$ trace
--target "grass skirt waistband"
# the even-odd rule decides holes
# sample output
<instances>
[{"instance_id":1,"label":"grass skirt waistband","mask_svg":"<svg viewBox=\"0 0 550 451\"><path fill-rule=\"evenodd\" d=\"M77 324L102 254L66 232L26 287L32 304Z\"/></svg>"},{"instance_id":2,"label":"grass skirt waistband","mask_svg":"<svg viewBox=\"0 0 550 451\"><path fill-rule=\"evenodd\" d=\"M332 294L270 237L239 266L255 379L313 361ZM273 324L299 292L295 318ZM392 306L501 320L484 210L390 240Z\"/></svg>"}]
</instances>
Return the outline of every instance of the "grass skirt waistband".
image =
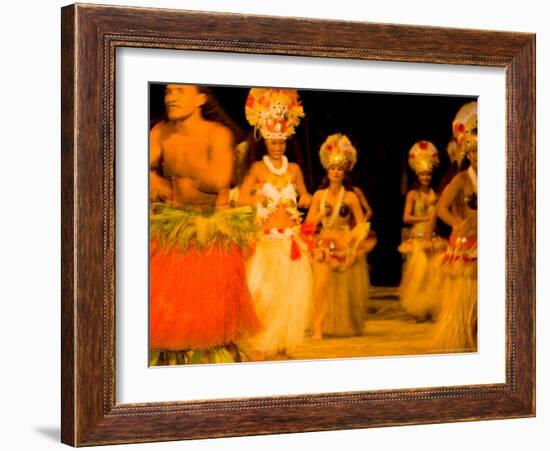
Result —
<instances>
[{"instance_id":1,"label":"grass skirt waistband","mask_svg":"<svg viewBox=\"0 0 550 451\"><path fill-rule=\"evenodd\" d=\"M151 241L156 243L158 247L167 250L173 249L184 252L191 247L198 250L214 246L229 249L235 246L242 250L246 250L253 246L259 235L259 228L256 223L254 209L249 206L227 209L218 209L212 208L205 210L198 210L176 207L158 203L153 205L153 213L150 217L150 223Z\"/></svg>"},{"instance_id":2,"label":"grass skirt waistband","mask_svg":"<svg viewBox=\"0 0 550 451\"><path fill-rule=\"evenodd\" d=\"M155 351L177 351L199 349L212 349L230 344L253 335L261 330L247 285L243 257L243 252L253 245L258 229L254 222L253 209L245 207L234 209L205 211L201 212L162 205L155 205L155 212L151 217L150 284L150 350Z\"/></svg>"}]
</instances>

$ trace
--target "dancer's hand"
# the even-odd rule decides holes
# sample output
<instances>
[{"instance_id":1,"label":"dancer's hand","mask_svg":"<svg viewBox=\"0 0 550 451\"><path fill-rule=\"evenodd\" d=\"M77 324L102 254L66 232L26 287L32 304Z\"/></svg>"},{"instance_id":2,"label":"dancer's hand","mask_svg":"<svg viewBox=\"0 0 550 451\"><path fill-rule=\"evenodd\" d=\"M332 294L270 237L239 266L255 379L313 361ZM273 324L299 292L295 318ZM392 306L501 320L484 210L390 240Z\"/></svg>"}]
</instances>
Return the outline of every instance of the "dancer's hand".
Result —
<instances>
[{"instance_id":1,"label":"dancer's hand","mask_svg":"<svg viewBox=\"0 0 550 451\"><path fill-rule=\"evenodd\" d=\"M325 262L328 256L328 252L324 249L318 248L314 250L312 254L315 261L321 263Z\"/></svg>"},{"instance_id":2,"label":"dancer's hand","mask_svg":"<svg viewBox=\"0 0 550 451\"><path fill-rule=\"evenodd\" d=\"M259 204L265 208L268 206L268 199L265 195L261 194L256 194L253 196L254 202L255 205Z\"/></svg>"},{"instance_id":3,"label":"dancer's hand","mask_svg":"<svg viewBox=\"0 0 550 451\"><path fill-rule=\"evenodd\" d=\"M308 193L307 192L301 195L298 202L298 207L306 209L310 207L312 199L312 196Z\"/></svg>"}]
</instances>

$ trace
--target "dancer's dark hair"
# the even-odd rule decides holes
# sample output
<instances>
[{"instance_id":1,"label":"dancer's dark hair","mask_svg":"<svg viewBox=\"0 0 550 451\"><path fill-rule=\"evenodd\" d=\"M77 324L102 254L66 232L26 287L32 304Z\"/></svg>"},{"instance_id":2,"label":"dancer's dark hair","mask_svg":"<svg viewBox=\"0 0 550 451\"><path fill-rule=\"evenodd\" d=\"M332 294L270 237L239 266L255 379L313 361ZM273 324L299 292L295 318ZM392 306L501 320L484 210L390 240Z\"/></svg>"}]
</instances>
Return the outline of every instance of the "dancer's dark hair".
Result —
<instances>
[{"instance_id":1,"label":"dancer's dark hair","mask_svg":"<svg viewBox=\"0 0 550 451\"><path fill-rule=\"evenodd\" d=\"M350 174L346 172L345 171L342 183L342 184L346 191L354 191L353 186L354 186L352 178ZM325 189L329 187L330 183L328 176L329 175L325 175L319 187L319 189Z\"/></svg>"}]
</instances>

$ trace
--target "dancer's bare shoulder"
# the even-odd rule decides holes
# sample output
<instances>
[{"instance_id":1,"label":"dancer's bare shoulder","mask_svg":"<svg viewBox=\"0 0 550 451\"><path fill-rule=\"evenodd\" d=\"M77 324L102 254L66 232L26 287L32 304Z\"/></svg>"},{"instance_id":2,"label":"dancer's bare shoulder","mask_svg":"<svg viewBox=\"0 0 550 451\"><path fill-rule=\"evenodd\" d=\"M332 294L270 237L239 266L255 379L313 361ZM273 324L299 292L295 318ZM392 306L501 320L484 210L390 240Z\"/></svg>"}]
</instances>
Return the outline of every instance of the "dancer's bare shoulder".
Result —
<instances>
[{"instance_id":1,"label":"dancer's bare shoulder","mask_svg":"<svg viewBox=\"0 0 550 451\"><path fill-rule=\"evenodd\" d=\"M359 199L357 195L356 195L354 191L350 191L346 190L346 193L344 199L345 202L350 204L355 203L359 204Z\"/></svg>"},{"instance_id":2,"label":"dancer's bare shoulder","mask_svg":"<svg viewBox=\"0 0 550 451\"><path fill-rule=\"evenodd\" d=\"M218 122L210 121L206 121L206 129L211 138L215 140L219 139L224 141L228 141L233 142L233 134L231 130L226 126Z\"/></svg>"}]
</instances>

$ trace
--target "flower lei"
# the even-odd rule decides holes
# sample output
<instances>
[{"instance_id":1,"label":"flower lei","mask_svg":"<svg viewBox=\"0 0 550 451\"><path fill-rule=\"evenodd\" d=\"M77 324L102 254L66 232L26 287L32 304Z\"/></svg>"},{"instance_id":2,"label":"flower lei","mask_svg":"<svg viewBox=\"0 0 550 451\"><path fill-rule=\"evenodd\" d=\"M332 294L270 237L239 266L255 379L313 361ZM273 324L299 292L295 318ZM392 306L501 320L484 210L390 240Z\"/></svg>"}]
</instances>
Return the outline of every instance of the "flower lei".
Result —
<instances>
[{"instance_id":1,"label":"flower lei","mask_svg":"<svg viewBox=\"0 0 550 451\"><path fill-rule=\"evenodd\" d=\"M324 228L331 228L334 224L344 198L345 192L345 188L342 186L339 193L336 204L332 211L330 218L323 218L322 223ZM326 202L328 194L329 189L327 188L323 194L321 202L321 207L324 211L326 207Z\"/></svg>"},{"instance_id":2,"label":"flower lei","mask_svg":"<svg viewBox=\"0 0 550 451\"><path fill-rule=\"evenodd\" d=\"M262 160L263 162L269 170L271 172L276 175L281 176L285 174L287 172L288 168L288 161L287 157L283 155L282 157L283 163L282 161L282 166L279 168L275 168L269 156L268 155L264 155Z\"/></svg>"}]
</instances>

